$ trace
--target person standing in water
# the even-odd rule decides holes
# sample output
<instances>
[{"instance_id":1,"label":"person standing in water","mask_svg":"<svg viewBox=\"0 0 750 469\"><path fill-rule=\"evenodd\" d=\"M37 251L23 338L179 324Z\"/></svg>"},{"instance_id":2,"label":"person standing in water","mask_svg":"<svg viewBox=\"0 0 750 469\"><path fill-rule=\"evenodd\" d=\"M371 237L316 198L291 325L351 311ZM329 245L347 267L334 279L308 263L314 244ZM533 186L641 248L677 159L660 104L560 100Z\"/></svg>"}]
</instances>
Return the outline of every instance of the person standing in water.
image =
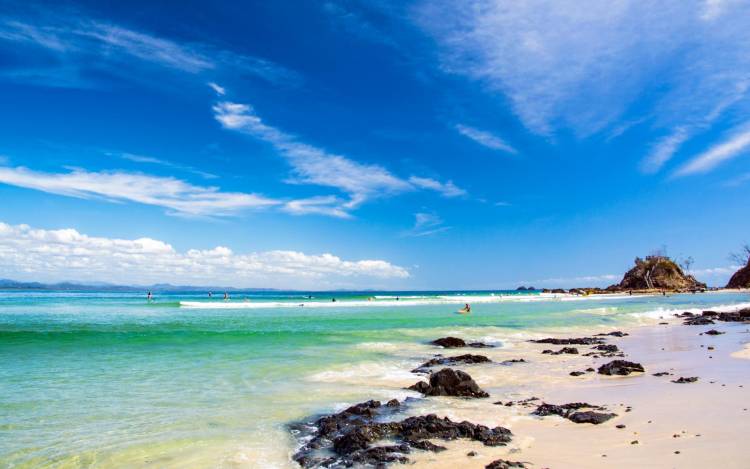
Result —
<instances>
[{"instance_id":1,"label":"person standing in water","mask_svg":"<svg viewBox=\"0 0 750 469\"><path fill-rule=\"evenodd\" d=\"M208 293L208 297L210 298L212 297L212 293L210 290Z\"/></svg>"},{"instance_id":2,"label":"person standing in water","mask_svg":"<svg viewBox=\"0 0 750 469\"><path fill-rule=\"evenodd\" d=\"M229 300L229 296L228 292L224 292L224 300L227 301Z\"/></svg>"},{"instance_id":3,"label":"person standing in water","mask_svg":"<svg viewBox=\"0 0 750 469\"><path fill-rule=\"evenodd\" d=\"M147 301L150 302L153 300L153 296L151 291L148 291L147 294Z\"/></svg>"}]
</instances>

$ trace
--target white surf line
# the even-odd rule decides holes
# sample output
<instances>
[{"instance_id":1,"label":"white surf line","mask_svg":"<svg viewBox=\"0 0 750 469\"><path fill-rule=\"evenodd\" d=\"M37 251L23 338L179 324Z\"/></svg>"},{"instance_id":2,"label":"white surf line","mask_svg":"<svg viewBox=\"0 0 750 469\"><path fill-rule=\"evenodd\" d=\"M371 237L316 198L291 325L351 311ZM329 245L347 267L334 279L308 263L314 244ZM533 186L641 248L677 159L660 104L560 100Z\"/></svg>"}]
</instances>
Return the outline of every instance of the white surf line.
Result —
<instances>
[{"instance_id":1,"label":"white surf line","mask_svg":"<svg viewBox=\"0 0 750 469\"><path fill-rule=\"evenodd\" d=\"M401 307L431 305L461 305L466 303L479 304L510 302L576 301L615 300L625 300L638 298L647 295L600 295L580 296L565 294L543 294L536 295L456 296L440 296L429 299L380 300L368 301L360 300L352 301L340 300L335 302L331 301L299 302L237 301L179 301L180 306L187 308L220 309L251 309L274 308L334 308L357 307Z\"/></svg>"}]
</instances>

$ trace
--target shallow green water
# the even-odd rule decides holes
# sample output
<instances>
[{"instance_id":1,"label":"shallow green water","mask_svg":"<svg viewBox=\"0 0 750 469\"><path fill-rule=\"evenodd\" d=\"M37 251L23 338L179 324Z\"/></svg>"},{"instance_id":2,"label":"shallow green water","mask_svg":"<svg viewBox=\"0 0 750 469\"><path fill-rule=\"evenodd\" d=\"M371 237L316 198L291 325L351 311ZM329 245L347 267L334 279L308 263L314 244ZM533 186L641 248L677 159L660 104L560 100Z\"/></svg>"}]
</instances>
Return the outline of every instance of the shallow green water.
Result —
<instances>
[{"instance_id":1,"label":"shallow green water","mask_svg":"<svg viewBox=\"0 0 750 469\"><path fill-rule=\"evenodd\" d=\"M294 443L285 424L311 414L330 410L338 404L395 391L372 389L326 378L326 373L391 373L399 367L389 365L410 346L450 332L502 344L502 332L638 322L636 313L674 309L699 308L750 301L747 294L715 294L572 301L542 300L536 295L516 295L507 301L482 303L476 298L487 298L487 293L471 293L473 312L468 316L453 314L466 297L453 304L437 303L438 291L419 299L404 291L397 306L379 297L390 294L335 294L339 302L321 307L264 307L262 303L295 303L307 299L297 293L253 293L253 307L213 302L197 308L180 307L180 301L206 300L201 292L160 295L149 305L142 295L88 292L0 292L0 467L286 467ZM376 295L378 299L361 307L346 304ZM330 302L326 294L312 301Z\"/></svg>"}]
</instances>

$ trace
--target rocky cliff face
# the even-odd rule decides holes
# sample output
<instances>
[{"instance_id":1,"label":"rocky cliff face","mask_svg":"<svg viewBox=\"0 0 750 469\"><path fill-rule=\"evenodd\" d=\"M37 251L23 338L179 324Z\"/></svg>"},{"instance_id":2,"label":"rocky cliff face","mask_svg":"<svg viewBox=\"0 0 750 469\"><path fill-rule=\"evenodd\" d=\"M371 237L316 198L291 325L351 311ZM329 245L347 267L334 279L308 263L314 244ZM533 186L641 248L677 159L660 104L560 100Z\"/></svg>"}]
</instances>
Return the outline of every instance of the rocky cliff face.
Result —
<instances>
[{"instance_id":1,"label":"rocky cliff face","mask_svg":"<svg viewBox=\"0 0 750 469\"><path fill-rule=\"evenodd\" d=\"M609 290L651 290L655 289L672 290L698 290L706 288L706 284L699 282L692 276L684 273L680 267L672 260L665 256L648 256L644 259L636 258L634 267L627 272L620 283L609 288Z\"/></svg>"},{"instance_id":2,"label":"rocky cliff face","mask_svg":"<svg viewBox=\"0 0 750 469\"><path fill-rule=\"evenodd\" d=\"M750 288L750 260L749 258L746 266L738 270L731 278L726 288Z\"/></svg>"}]
</instances>

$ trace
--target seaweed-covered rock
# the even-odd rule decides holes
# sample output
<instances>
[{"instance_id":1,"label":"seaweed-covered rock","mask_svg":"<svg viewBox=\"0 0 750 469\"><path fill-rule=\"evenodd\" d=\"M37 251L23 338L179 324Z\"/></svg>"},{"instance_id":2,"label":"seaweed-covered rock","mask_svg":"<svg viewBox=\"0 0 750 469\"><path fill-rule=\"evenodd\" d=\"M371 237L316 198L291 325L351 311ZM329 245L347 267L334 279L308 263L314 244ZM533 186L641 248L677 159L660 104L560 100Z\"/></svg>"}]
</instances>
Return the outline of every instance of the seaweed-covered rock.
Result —
<instances>
[{"instance_id":1,"label":"seaweed-covered rock","mask_svg":"<svg viewBox=\"0 0 750 469\"><path fill-rule=\"evenodd\" d=\"M476 398L484 398L489 397L489 394L482 390L472 378L466 372L445 368L430 375L429 379L429 383L421 381L407 388L431 396L450 396Z\"/></svg>"},{"instance_id":2,"label":"seaweed-covered rock","mask_svg":"<svg viewBox=\"0 0 750 469\"><path fill-rule=\"evenodd\" d=\"M480 355L466 354L452 357L440 357L434 358L424 363L412 371L415 373L428 373L430 368L436 366L440 366L462 364L469 364L488 363L492 361L488 357Z\"/></svg>"},{"instance_id":3,"label":"seaweed-covered rock","mask_svg":"<svg viewBox=\"0 0 750 469\"><path fill-rule=\"evenodd\" d=\"M602 365L598 368L598 373L605 375L628 375L634 372L644 372L645 370L641 364L624 360L615 360L606 364Z\"/></svg>"}]
</instances>

